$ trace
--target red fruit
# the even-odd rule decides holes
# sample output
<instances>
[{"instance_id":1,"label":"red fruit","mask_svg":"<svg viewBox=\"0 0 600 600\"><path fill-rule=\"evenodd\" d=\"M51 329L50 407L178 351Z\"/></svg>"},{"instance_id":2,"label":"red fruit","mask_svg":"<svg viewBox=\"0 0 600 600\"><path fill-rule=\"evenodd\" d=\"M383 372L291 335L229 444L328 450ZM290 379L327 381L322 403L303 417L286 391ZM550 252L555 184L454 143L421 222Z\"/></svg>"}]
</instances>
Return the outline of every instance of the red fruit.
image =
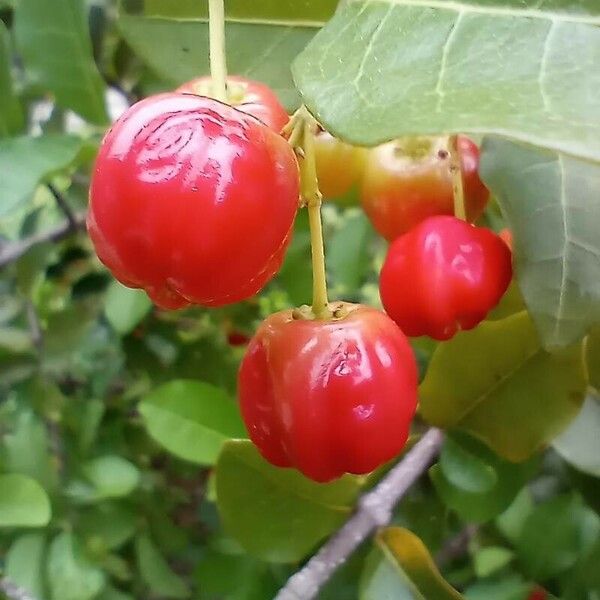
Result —
<instances>
[{"instance_id":1,"label":"red fruit","mask_svg":"<svg viewBox=\"0 0 600 600\"><path fill-rule=\"evenodd\" d=\"M174 309L191 303L214 306L236 302L255 294L279 269L290 237L299 197L298 169L294 154L285 140L254 118L231 107L211 99L185 94L163 94L148 98L134 105L119 119L105 137L98 156L91 184L88 229L99 257L120 281L130 287L144 288L157 306Z\"/></svg>"},{"instance_id":2,"label":"red fruit","mask_svg":"<svg viewBox=\"0 0 600 600\"><path fill-rule=\"evenodd\" d=\"M536 586L530 593L527 599L528 600L545 600L549 597L548 596L547 592L542 588L538 586Z\"/></svg>"},{"instance_id":3,"label":"red fruit","mask_svg":"<svg viewBox=\"0 0 600 600\"><path fill-rule=\"evenodd\" d=\"M379 233L388 240L392 241L429 217L439 215L454 215L453 192L447 138L418 138L388 143L373 149L368 156L362 183L361 198L364 210ZM481 215L489 198L489 192L478 177L479 149L468 137L458 136L458 145L461 161L467 217L472 222Z\"/></svg>"},{"instance_id":4,"label":"red fruit","mask_svg":"<svg viewBox=\"0 0 600 600\"><path fill-rule=\"evenodd\" d=\"M365 149L347 144L335 138L325 131L320 131L315 137L315 154L318 182L321 193L325 199L339 198L347 194L354 184L358 183L361 177L364 166L365 156Z\"/></svg>"},{"instance_id":5,"label":"red fruit","mask_svg":"<svg viewBox=\"0 0 600 600\"><path fill-rule=\"evenodd\" d=\"M396 240L390 247L380 275L380 294L385 310L408 336L427 336L440 340L448 340L459 330L467 330L476 326L499 301L509 285L512 276L511 253L506 244L491 230L475 227L459 219L448 216L431 217Z\"/></svg>"},{"instance_id":6,"label":"red fruit","mask_svg":"<svg viewBox=\"0 0 600 600\"><path fill-rule=\"evenodd\" d=\"M413 353L404 335L384 313L365 306L340 303L340 310L347 314L341 318L326 320L293 319L292 309L273 314L264 321L250 344L241 366L238 383L242 415L251 439L269 462L280 467L295 467L314 481L326 482L347 472L357 474L367 473L396 456L405 445L417 400L417 369Z\"/></svg>"},{"instance_id":7,"label":"red fruit","mask_svg":"<svg viewBox=\"0 0 600 600\"><path fill-rule=\"evenodd\" d=\"M249 343L250 339L248 336L241 332L234 330L227 334L227 340L230 346L234 346L235 347L239 346L243 346Z\"/></svg>"},{"instance_id":8,"label":"red fruit","mask_svg":"<svg viewBox=\"0 0 600 600\"><path fill-rule=\"evenodd\" d=\"M229 76L227 80L228 96L228 103L240 110L257 118L273 130L280 132L289 120L288 114L271 88L262 83L239 76ZM203 76L182 84L176 91L182 93L188 93L210 97L212 93L212 80L210 76Z\"/></svg>"}]
</instances>

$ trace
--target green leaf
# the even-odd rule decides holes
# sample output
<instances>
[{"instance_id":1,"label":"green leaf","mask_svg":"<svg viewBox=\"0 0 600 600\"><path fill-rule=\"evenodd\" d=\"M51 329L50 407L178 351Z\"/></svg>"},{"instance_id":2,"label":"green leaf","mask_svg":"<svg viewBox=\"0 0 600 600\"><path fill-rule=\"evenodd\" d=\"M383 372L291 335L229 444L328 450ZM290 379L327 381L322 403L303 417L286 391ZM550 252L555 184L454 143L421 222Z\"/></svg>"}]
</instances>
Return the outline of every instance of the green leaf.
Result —
<instances>
[{"instance_id":1,"label":"green leaf","mask_svg":"<svg viewBox=\"0 0 600 600\"><path fill-rule=\"evenodd\" d=\"M475 574L480 578L484 578L489 576L507 566L512 560L514 556L514 552L503 547L494 546L490 546L481 549L476 552L474 556L474 564Z\"/></svg>"},{"instance_id":2,"label":"green leaf","mask_svg":"<svg viewBox=\"0 0 600 600\"><path fill-rule=\"evenodd\" d=\"M18 537L12 544L6 555L5 571L8 578L17 585L27 590L36 598L42 598L46 596L42 569L45 552L46 542L44 534L40 533L30 533Z\"/></svg>"},{"instance_id":3,"label":"green leaf","mask_svg":"<svg viewBox=\"0 0 600 600\"><path fill-rule=\"evenodd\" d=\"M104 502L87 508L80 515L80 530L88 538L100 539L105 547L111 550L119 548L133 536L137 528L138 518L134 509L124 504L113 502Z\"/></svg>"},{"instance_id":4,"label":"green leaf","mask_svg":"<svg viewBox=\"0 0 600 600\"><path fill-rule=\"evenodd\" d=\"M493 467L485 462L474 450L447 435L440 456L439 465L444 475L451 484L467 492L480 493L488 492L497 482L497 475Z\"/></svg>"},{"instance_id":5,"label":"green leaf","mask_svg":"<svg viewBox=\"0 0 600 600\"><path fill-rule=\"evenodd\" d=\"M0 171L3 175L0 179L0 217L4 216L20 204L29 201L38 183L73 163L81 147L81 141L73 136L49 134L36 138L26 136L0 140Z\"/></svg>"},{"instance_id":6,"label":"green leaf","mask_svg":"<svg viewBox=\"0 0 600 600\"><path fill-rule=\"evenodd\" d=\"M328 243L327 266L333 284L338 291L340 296L347 296L356 292L364 282L370 265L371 258L367 250L370 243L373 239L374 235L372 226L363 211L350 211L340 228L336 232Z\"/></svg>"},{"instance_id":7,"label":"green leaf","mask_svg":"<svg viewBox=\"0 0 600 600\"><path fill-rule=\"evenodd\" d=\"M265 461L250 441L230 441L223 447L216 468L216 485L219 511L227 531L240 542L249 554L273 562L291 562L300 560L312 550L316 544L340 526L351 512L353 503L359 491L363 479L346 476L332 483L318 484L304 477L297 470L276 468Z\"/></svg>"},{"instance_id":8,"label":"green leaf","mask_svg":"<svg viewBox=\"0 0 600 600\"><path fill-rule=\"evenodd\" d=\"M553 447L565 460L578 469L600 478L600 397L590 394L586 397L581 411L571 424L553 443Z\"/></svg>"},{"instance_id":9,"label":"green leaf","mask_svg":"<svg viewBox=\"0 0 600 600\"><path fill-rule=\"evenodd\" d=\"M23 112L19 101L13 89L11 71L11 54L9 42L9 34L3 22L0 20L0 137L13 135L19 132L23 126Z\"/></svg>"},{"instance_id":10,"label":"green leaf","mask_svg":"<svg viewBox=\"0 0 600 600\"><path fill-rule=\"evenodd\" d=\"M586 354L586 364L588 373L589 383L598 391L600 391L600 329L596 329L587 337L585 350Z\"/></svg>"},{"instance_id":11,"label":"green leaf","mask_svg":"<svg viewBox=\"0 0 600 600\"><path fill-rule=\"evenodd\" d=\"M97 600L134 600L133 596L130 595L110 586L106 586L102 593L97 597Z\"/></svg>"},{"instance_id":12,"label":"green leaf","mask_svg":"<svg viewBox=\"0 0 600 600\"><path fill-rule=\"evenodd\" d=\"M90 600L96 597L105 585L105 577L102 571L91 564L85 555L78 541L72 533L62 532L55 537L50 546L47 568L47 576L51 591L51 600Z\"/></svg>"},{"instance_id":13,"label":"green leaf","mask_svg":"<svg viewBox=\"0 0 600 600\"><path fill-rule=\"evenodd\" d=\"M184 581L173 572L164 558L149 537L144 534L136 538L135 545L138 567L143 580L153 593L166 598L185 598L189 597L189 591Z\"/></svg>"},{"instance_id":14,"label":"green leaf","mask_svg":"<svg viewBox=\"0 0 600 600\"><path fill-rule=\"evenodd\" d=\"M389 527L377 533L376 542L383 555L382 559L377 563L371 562L364 574L361 586L360 600L379 600L383 598L394 598L394 600L425 600L429 599L444 600L459 600L464 598L443 579L423 542L409 530L397 527Z\"/></svg>"},{"instance_id":15,"label":"green leaf","mask_svg":"<svg viewBox=\"0 0 600 600\"><path fill-rule=\"evenodd\" d=\"M257 3L244 0L229 0L225 3L227 17L226 38L235 42L227 45L227 63L230 72L264 82L274 89L285 106L291 109L299 103L290 72L290 63L305 46L325 20L333 13L338 0L270 0ZM207 2L152 0L141 2L134 0L122 0L119 21L121 32L136 53L165 80L177 84L209 72L208 51Z\"/></svg>"},{"instance_id":16,"label":"green leaf","mask_svg":"<svg viewBox=\"0 0 600 600\"><path fill-rule=\"evenodd\" d=\"M43 0L26 0L17 4L15 11L15 33L18 49L24 60L27 72L34 82L46 88L54 94L59 105L73 110L89 121L103 125L107 120L104 96L104 83L94 62L87 22L86 3L81 0L54 0L50 2Z\"/></svg>"},{"instance_id":17,"label":"green leaf","mask_svg":"<svg viewBox=\"0 0 600 600\"><path fill-rule=\"evenodd\" d=\"M43 488L32 478L18 474L2 474L0 478L0 527L36 527L48 525L51 515L51 508L49 499Z\"/></svg>"},{"instance_id":18,"label":"green leaf","mask_svg":"<svg viewBox=\"0 0 600 600\"><path fill-rule=\"evenodd\" d=\"M4 348L18 354L29 352L33 347L33 345L30 332L21 328L10 326L0 327L0 349Z\"/></svg>"},{"instance_id":19,"label":"green leaf","mask_svg":"<svg viewBox=\"0 0 600 600\"><path fill-rule=\"evenodd\" d=\"M572 158L568 156L519 145L497 138L485 138L480 173L497 198L512 232L516 273L525 302L536 324L546 348L562 347L582 338L591 326L600 322L600 240L597 234L597 225L600 221L600 165Z\"/></svg>"},{"instance_id":20,"label":"green leaf","mask_svg":"<svg viewBox=\"0 0 600 600\"><path fill-rule=\"evenodd\" d=\"M556 497L536 507L526 521L520 538L517 545L517 553L526 573L536 581L544 581L559 574L564 572L575 564L582 548L581 527L585 523L586 509L579 498L573 495Z\"/></svg>"},{"instance_id":21,"label":"green leaf","mask_svg":"<svg viewBox=\"0 0 600 600\"><path fill-rule=\"evenodd\" d=\"M522 312L501 321L485 322L474 330L460 333L448 342L441 343L435 351L423 382L420 387L421 413L428 422L439 427L463 429L482 439L500 455L512 461L523 461L561 432L578 413L583 401L586 385L581 346L574 346L552 355L541 348L534 326L526 313Z\"/></svg>"},{"instance_id":22,"label":"green leaf","mask_svg":"<svg viewBox=\"0 0 600 600\"><path fill-rule=\"evenodd\" d=\"M485 522L498 515L507 508L535 470L537 460L515 464L502 459L480 442L465 435L453 435L459 446L460 450L478 458L481 464L487 468L493 475L493 486L471 491L457 485L449 479L447 473L450 469L444 467L441 462L430 469L430 475L437 491L444 503L466 521L475 522ZM452 478L464 484L464 480L458 479L456 475ZM453 466L449 472L453 473L458 464Z\"/></svg>"},{"instance_id":23,"label":"green leaf","mask_svg":"<svg viewBox=\"0 0 600 600\"><path fill-rule=\"evenodd\" d=\"M525 523L532 511L534 506L532 495L529 489L525 487L519 493L511 504L496 520L496 525L498 529L504 536L508 540L514 545L520 537Z\"/></svg>"},{"instance_id":24,"label":"green leaf","mask_svg":"<svg viewBox=\"0 0 600 600\"><path fill-rule=\"evenodd\" d=\"M109 288L106 298L105 309L105 314L107 319L111 325L119 334L124 335L132 331L146 315L152 307L152 302L143 290L127 288L115 280Z\"/></svg>"},{"instance_id":25,"label":"green leaf","mask_svg":"<svg viewBox=\"0 0 600 600\"><path fill-rule=\"evenodd\" d=\"M237 405L219 388L202 382L187 380L176 380L160 386L147 395L140 404L139 409L149 433L155 440L170 452L179 457L195 463L207 465L214 464L223 443L230 438L246 438L246 433L240 417Z\"/></svg>"},{"instance_id":26,"label":"green leaf","mask_svg":"<svg viewBox=\"0 0 600 600\"><path fill-rule=\"evenodd\" d=\"M138 486L140 479L140 474L137 468L131 463L122 457L115 455L106 455L92 460L83 465L83 471L87 479L95 487L96 498L113 498L127 496Z\"/></svg>"},{"instance_id":27,"label":"green leaf","mask_svg":"<svg viewBox=\"0 0 600 600\"><path fill-rule=\"evenodd\" d=\"M522 2L487 0L448 3L440 0L347 0L292 65L294 78L308 108L326 128L338 137L359 145L373 145L404 135L450 133L495 133L587 158L600 159L600 77L596 68L600 50L600 12L595 0L544 3L531 9Z\"/></svg>"},{"instance_id":28,"label":"green leaf","mask_svg":"<svg viewBox=\"0 0 600 600\"><path fill-rule=\"evenodd\" d=\"M532 587L530 583L525 582L522 576L512 574L500 579L483 581L477 582L467 588L464 595L467 600L524 600L527 596Z\"/></svg>"},{"instance_id":29,"label":"green leaf","mask_svg":"<svg viewBox=\"0 0 600 600\"><path fill-rule=\"evenodd\" d=\"M57 486L57 470L56 463L49 451L49 442L46 427L42 421L30 410L23 410L17 417L13 431L6 435L4 443L6 465L8 471L29 476L35 479L48 491L52 491Z\"/></svg>"}]
</instances>

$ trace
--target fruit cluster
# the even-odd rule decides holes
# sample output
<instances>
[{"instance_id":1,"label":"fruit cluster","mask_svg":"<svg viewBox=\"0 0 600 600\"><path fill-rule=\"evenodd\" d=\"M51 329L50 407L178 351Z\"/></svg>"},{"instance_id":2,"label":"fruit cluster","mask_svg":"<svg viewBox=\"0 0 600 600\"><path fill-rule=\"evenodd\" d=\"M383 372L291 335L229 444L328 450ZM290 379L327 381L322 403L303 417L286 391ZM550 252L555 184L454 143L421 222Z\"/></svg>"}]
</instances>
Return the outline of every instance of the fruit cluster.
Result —
<instances>
[{"instance_id":1,"label":"fruit cluster","mask_svg":"<svg viewBox=\"0 0 600 600\"><path fill-rule=\"evenodd\" d=\"M106 135L99 153L91 186L88 229L100 259L126 286L143 288L160 308L175 309L189 305L216 306L237 302L256 294L279 270L290 239L298 206L308 204L313 228L320 240L319 193L310 186L311 174L326 196L340 196L359 182L365 212L391 245L380 277L381 297L387 313L364 306L324 300L307 307L279 312L267 318L249 343L239 372L239 395L242 414L250 436L266 459L281 467L294 466L315 481L326 481L346 473L367 473L396 456L405 445L417 402L417 366L406 335L445 339L480 322L501 297L511 278L511 252L495 233L454 217L453 181L448 149L440 139L395 142L370 150L354 148L323 132L309 116L289 118L273 92L265 86L239 77L228 78L228 105L211 98L211 78L199 78L173 92L150 97L132 106ZM466 137L458 140L468 220L482 214L489 194L477 176L478 148Z\"/></svg>"}]
</instances>

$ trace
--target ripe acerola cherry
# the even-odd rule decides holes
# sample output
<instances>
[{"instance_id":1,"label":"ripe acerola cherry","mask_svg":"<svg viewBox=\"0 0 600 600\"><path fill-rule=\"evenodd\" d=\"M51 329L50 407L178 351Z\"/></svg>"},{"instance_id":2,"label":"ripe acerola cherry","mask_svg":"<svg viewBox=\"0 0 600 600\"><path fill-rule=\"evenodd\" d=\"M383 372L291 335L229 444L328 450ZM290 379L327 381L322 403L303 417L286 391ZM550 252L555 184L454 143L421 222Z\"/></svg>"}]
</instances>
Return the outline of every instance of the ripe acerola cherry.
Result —
<instances>
[{"instance_id":1,"label":"ripe acerola cherry","mask_svg":"<svg viewBox=\"0 0 600 600\"><path fill-rule=\"evenodd\" d=\"M527 600L545 600L549 597L548 596L547 592L542 588L538 586L536 586L529 594Z\"/></svg>"},{"instance_id":2,"label":"ripe acerola cherry","mask_svg":"<svg viewBox=\"0 0 600 600\"><path fill-rule=\"evenodd\" d=\"M253 117L212 99L187 94L164 94L148 98L132 106L115 124L105 137L98 156L91 184L88 229L100 259L122 283L130 287L143 288L159 307L175 309L192 303L215 307L253 296L279 269L290 237L299 197L298 168L294 153L284 139Z\"/></svg>"},{"instance_id":3,"label":"ripe acerola cherry","mask_svg":"<svg viewBox=\"0 0 600 600\"><path fill-rule=\"evenodd\" d=\"M449 215L430 218L396 240L390 247L380 275L380 294L385 310L408 336L427 336L440 340L448 340L459 330L473 329L499 301L509 285L512 276L511 253L505 242L490 230L476 227Z\"/></svg>"},{"instance_id":4,"label":"ripe acerola cherry","mask_svg":"<svg viewBox=\"0 0 600 600\"><path fill-rule=\"evenodd\" d=\"M228 76L227 81L227 99L229 104L240 110L257 118L273 130L280 132L289 120L289 116L273 90L265 84L239 76ZM196 94L210 97L212 93L212 80L210 76L203 76L182 84L175 92Z\"/></svg>"},{"instance_id":5,"label":"ripe acerola cherry","mask_svg":"<svg viewBox=\"0 0 600 600\"><path fill-rule=\"evenodd\" d=\"M437 215L454 215L452 180L447 138L413 138L388 143L371 150L367 158L362 184L361 199L364 210L378 232L390 242L429 217ZM478 176L479 149L468 137L458 136L458 142L464 186L465 205L469 222L473 221L481 215L489 198L489 192Z\"/></svg>"},{"instance_id":6,"label":"ripe acerola cherry","mask_svg":"<svg viewBox=\"0 0 600 600\"><path fill-rule=\"evenodd\" d=\"M396 456L405 445L417 400L417 368L412 350L405 336L383 312L365 306L340 303L335 312L344 316L327 320L295 319L291 309L271 315L263 322L249 346L239 372L238 387L242 414L250 437L266 460L279 467L295 467L314 481L324 482L348 473L360 474L367 473Z\"/></svg>"},{"instance_id":7,"label":"ripe acerola cherry","mask_svg":"<svg viewBox=\"0 0 600 600\"><path fill-rule=\"evenodd\" d=\"M359 183L364 167L366 149L349 145L334 137L327 132L321 130L315 136L315 155L319 188L325 199L339 199L349 192L353 185Z\"/></svg>"}]
</instances>

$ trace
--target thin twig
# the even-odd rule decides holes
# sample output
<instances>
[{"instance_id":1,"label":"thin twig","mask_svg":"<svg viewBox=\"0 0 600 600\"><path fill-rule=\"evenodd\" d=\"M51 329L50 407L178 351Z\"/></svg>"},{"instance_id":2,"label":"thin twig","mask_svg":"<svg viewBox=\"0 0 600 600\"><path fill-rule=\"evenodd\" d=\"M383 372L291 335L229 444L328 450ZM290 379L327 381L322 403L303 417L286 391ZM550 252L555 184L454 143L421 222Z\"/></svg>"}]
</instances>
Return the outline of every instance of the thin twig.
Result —
<instances>
[{"instance_id":1,"label":"thin twig","mask_svg":"<svg viewBox=\"0 0 600 600\"><path fill-rule=\"evenodd\" d=\"M43 346L43 335L38 315L35 307L33 303L30 299L27 299L25 303L27 319L33 344L39 353Z\"/></svg>"},{"instance_id":2,"label":"thin twig","mask_svg":"<svg viewBox=\"0 0 600 600\"><path fill-rule=\"evenodd\" d=\"M35 234L21 240L0 244L0 269L17 260L25 254L34 246L42 243L55 242L59 241L84 226L86 217L85 213L80 213L74 215L74 227L68 220L51 229Z\"/></svg>"},{"instance_id":3,"label":"thin twig","mask_svg":"<svg viewBox=\"0 0 600 600\"><path fill-rule=\"evenodd\" d=\"M275 600L312 600L336 570L365 539L377 528L388 524L391 519L394 507L414 483L431 464L439 452L444 437L442 431L436 428L431 428L394 468L386 476L373 490L363 496L359 502L357 511L332 538L330 538L302 569L292 576L276 596Z\"/></svg>"},{"instance_id":4,"label":"thin twig","mask_svg":"<svg viewBox=\"0 0 600 600\"><path fill-rule=\"evenodd\" d=\"M76 229L77 227L77 223L75 215L68 203L66 199L60 191L52 184L48 183L47 187L54 197L56 202L58 206L67 218L67 219L70 224L71 228Z\"/></svg>"},{"instance_id":5,"label":"thin twig","mask_svg":"<svg viewBox=\"0 0 600 600\"><path fill-rule=\"evenodd\" d=\"M6 596L7 600L36 600L36 598L28 592L28 591L17 585L4 576L0 580L0 591Z\"/></svg>"}]
</instances>

